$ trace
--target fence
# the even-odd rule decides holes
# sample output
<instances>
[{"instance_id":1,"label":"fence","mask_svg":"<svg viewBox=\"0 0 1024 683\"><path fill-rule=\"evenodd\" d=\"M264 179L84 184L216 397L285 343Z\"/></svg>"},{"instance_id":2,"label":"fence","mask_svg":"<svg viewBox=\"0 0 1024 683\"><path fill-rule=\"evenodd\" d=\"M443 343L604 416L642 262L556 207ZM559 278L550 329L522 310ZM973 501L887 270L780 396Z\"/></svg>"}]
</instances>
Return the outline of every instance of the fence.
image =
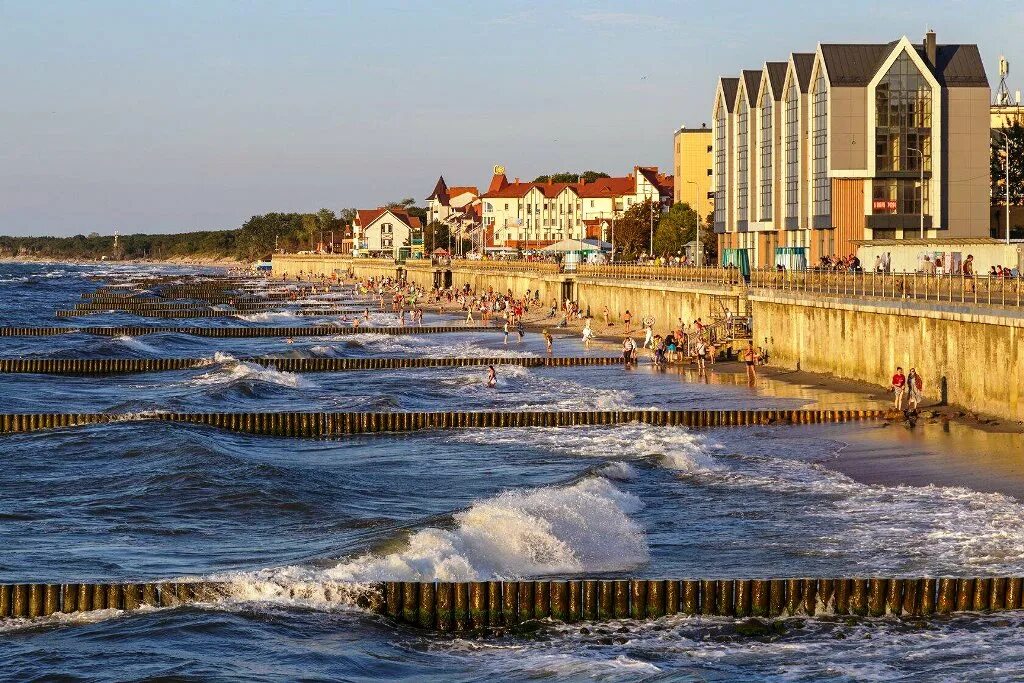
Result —
<instances>
[{"instance_id":1,"label":"fence","mask_svg":"<svg viewBox=\"0 0 1024 683\"><path fill-rule=\"evenodd\" d=\"M856 297L870 297L890 299L910 299L926 301L1020 307L1021 303L1022 279L998 278L988 276L932 275L921 273L860 273L817 271L790 271L760 270L751 272L750 288L784 291L795 291Z\"/></svg>"},{"instance_id":2,"label":"fence","mask_svg":"<svg viewBox=\"0 0 1024 683\"><path fill-rule=\"evenodd\" d=\"M577 267L576 274L580 276L597 277L612 279L627 279L692 282L728 286L739 284L742 280L740 270L711 267L677 267L609 264L605 265L584 264Z\"/></svg>"}]
</instances>

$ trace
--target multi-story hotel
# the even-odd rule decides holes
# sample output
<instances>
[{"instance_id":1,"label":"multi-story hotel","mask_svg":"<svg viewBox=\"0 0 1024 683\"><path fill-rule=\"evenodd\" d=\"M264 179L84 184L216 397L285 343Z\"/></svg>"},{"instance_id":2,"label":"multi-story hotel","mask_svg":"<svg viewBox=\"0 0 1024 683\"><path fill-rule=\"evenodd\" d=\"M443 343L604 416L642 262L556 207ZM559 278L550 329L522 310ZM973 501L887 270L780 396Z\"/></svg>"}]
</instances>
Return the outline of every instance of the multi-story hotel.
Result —
<instances>
[{"instance_id":1,"label":"multi-story hotel","mask_svg":"<svg viewBox=\"0 0 1024 683\"><path fill-rule=\"evenodd\" d=\"M826 255L846 256L857 251L855 241L918 238L936 240L989 235L989 85L976 45L938 45L932 31L919 46L905 38L886 44L819 44L815 53L793 53L786 62L767 62L758 69L719 79L713 106L713 176L715 192L714 225L721 249L747 249L751 266L773 266L777 247L802 247L811 264Z\"/></svg>"},{"instance_id":2,"label":"multi-story hotel","mask_svg":"<svg viewBox=\"0 0 1024 683\"><path fill-rule=\"evenodd\" d=\"M674 134L674 170L675 186L674 199L675 203L686 203L693 207L694 203L702 221L708 216L713 206L712 201L713 197L709 195L712 185L713 168L712 163L712 130L703 125L699 128L680 127Z\"/></svg>"},{"instance_id":3,"label":"multi-story hotel","mask_svg":"<svg viewBox=\"0 0 1024 683\"><path fill-rule=\"evenodd\" d=\"M533 183L507 180L503 167L496 166L488 191L482 195L483 205L482 219L488 247L502 247L536 249L567 239L597 239L612 242L615 220L633 205L651 199L661 211L671 207L674 191L673 176L661 174L656 167L635 166L633 172L623 177L600 178L590 182L560 183L551 182Z\"/></svg>"}]
</instances>

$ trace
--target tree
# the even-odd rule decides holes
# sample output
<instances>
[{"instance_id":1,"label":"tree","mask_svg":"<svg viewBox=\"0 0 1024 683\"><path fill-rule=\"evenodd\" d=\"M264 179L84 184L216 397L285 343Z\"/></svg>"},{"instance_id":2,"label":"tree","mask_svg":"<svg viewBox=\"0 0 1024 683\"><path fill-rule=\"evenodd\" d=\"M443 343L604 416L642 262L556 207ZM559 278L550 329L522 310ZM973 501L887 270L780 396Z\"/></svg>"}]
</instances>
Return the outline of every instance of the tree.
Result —
<instances>
[{"instance_id":1,"label":"tree","mask_svg":"<svg viewBox=\"0 0 1024 683\"><path fill-rule=\"evenodd\" d=\"M326 208L322 208L316 213L319 229L325 232L335 229L336 225L336 217L334 211Z\"/></svg>"},{"instance_id":2,"label":"tree","mask_svg":"<svg viewBox=\"0 0 1024 683\"><path fill-rule=\"evenodd\" d=\"M990 168L990 196L996 225L1001 226L1000 235L1005 235L1006 178L1007 172L1006 164L1007 138L1009 147L1009 200L1011 207L1024 205L1024 126L1019 121L1016 121L1000 130L1007 135L993 134L991 141Z\"/></svg>"},{"instance_id":3,"label":"tree","mask_svg":"<svg viewBox=\"0 0 1024 683\"><path fill-rule=\"evenodd\" d=\"M663 214L658 222L654 237L654 254L661 256L673 256L684 249L685 245L696 238L697 230L697 214L688 203L678 203L673 205L667 213Z\"/></svg>"},{"instance_id":4,"label":"tree","mask_svg":"<svg viewBox=\"0 0 1024 683\"><path fill-rule=\"evenodd\" d=\"M349 225L353 223L357 214L357 209L353 208L344 208L339 211L339 218L344 222Z\"/></svg>"},{"instance_id":5,"label":"tree","mask_svg":"<svg viewBox=\"0 0 1024 683\"><path fill-rule=\"evenodd\" d=\"M615 228L616 248L621 250L626 260L633 260L642 253L649 253L652 211L656 219L660 212L652 199L648 199L641 203L632 205L621 217L617 218Z\"/></svg>"},{"instance_id":6,"label":"tree","mask_svg":"<svg viewBox=\"0 0 1024 683\"><path fill-rule=\"evenodd\" d=\"M449 229L447 225L438 221L432 221L426 225L424 232L424 248L428 254L439 248L447 249L450 233Z\"/></svg>"},{"instance_id":7,"label":"tree","mask_svg":"<svg viewBox=\"0 0 1024 683\"><path fill-rule=\"evenodd\" d=\"M574 183L582 181L592 183L597 179L611 177L606 173L589 170L581 173L567 171L558 173L541 175L534 179L534 183L546 183L549 181L557 183Z\"/></svg>"}]
</instances>

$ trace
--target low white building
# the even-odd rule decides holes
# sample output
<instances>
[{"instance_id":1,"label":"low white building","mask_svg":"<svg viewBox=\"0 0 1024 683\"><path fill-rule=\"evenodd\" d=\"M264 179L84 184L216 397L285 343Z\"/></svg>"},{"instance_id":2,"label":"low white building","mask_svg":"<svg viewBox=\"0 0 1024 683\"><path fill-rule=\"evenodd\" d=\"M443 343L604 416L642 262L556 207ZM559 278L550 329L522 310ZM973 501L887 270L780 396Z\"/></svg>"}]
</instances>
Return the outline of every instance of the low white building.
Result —
<instances>
[{"instance_id":1,"label":"low white building","mask_svg":"<svg viewBox=\"0 0 1024 683\"><path fill-rule=\"evenodd\" d=\"M422 256L423 250L422 226L419 218L408 214L405 210L394 208L380 207L376 209L358 210L353 223L353 248L352 255L356 257L387 257Z\"/></svg>"}]
</instances>

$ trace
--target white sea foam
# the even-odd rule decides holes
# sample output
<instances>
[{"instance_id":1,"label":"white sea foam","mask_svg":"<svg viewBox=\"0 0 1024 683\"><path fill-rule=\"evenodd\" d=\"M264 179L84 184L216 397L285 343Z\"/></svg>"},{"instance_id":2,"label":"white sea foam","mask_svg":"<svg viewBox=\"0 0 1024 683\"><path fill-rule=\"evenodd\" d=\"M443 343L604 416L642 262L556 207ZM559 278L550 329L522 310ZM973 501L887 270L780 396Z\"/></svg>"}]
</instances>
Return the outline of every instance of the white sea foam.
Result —
<instances>
[{"instance_id":1,"label":"white sea foam","mask_svg":"<svg viewBox=\"0 0 1024 683\"><path fill-rule=\"evenodd\" d=\"M216 352L212 360L218 367L210 371L192 378L189 382L196 385L227 385L243 382L263 382L291 388L306 388L315 386L310 380L297 374L266 367L250 362L241 361L229 354Z\"/></svg>"},{"instance_id":2,"label":"white sea foam","mask_svg":"<svg viewBox=\"0 0 1024 683\"><path fill-rule=\"evenodd\" d=\"M294 321L300 319L293 311L272 311L250 314L239 314L234 317L250 322Z\"/></svg>"},{"instance_id":3,"label":"white sea foam","mask_svg":"<svg viewBox=\"0 0 1024 683\"><path fill-rule=\"evenodd\" d=\"M394 335L369 332L347 335L338 345L354 344L364 347L374 352L400 355L442 357L497 357L501 358L534 357L538 354L513 348L489 348L473 340L448 338L443 340L412 335Z\"/></svg>"},{"instance_id":4,"label":"white sea foam","mask_svg":"<svg viewBox=\"0 0 1024 683\"><path fill-rule=\"evenodd\" d=\"M130 336L123 335L115 338L116 341L134 350L149 354L157 355L159 352L156 348L140 340Z\"/></svg>"}]
</instances>

